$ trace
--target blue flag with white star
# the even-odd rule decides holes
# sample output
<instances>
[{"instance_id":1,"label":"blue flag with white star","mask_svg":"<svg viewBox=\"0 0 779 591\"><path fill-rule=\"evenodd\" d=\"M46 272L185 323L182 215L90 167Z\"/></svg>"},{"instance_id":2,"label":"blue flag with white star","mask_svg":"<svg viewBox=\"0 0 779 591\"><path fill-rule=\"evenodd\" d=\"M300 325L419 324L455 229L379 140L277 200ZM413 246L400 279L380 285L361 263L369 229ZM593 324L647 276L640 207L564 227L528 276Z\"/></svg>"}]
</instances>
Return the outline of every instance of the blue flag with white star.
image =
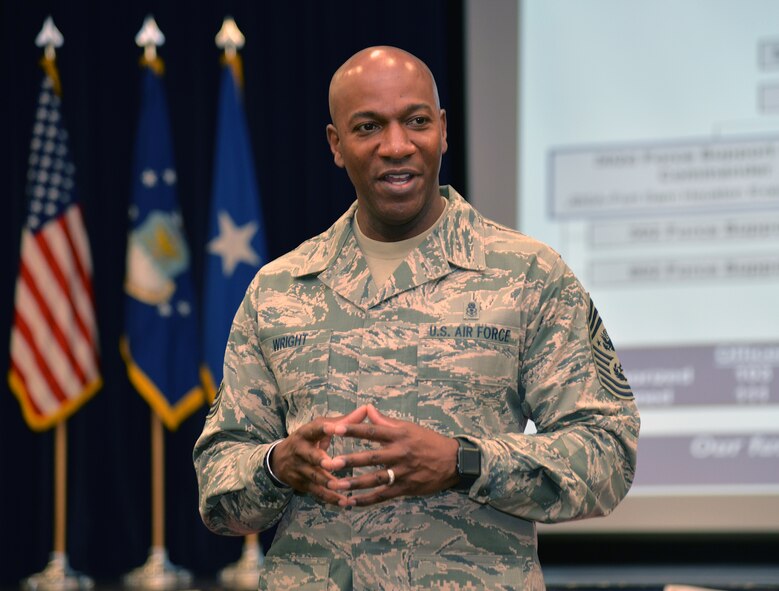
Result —
<instances>
[{"instance_id":1,"label":"blue flag with white star","mask_svg":"<svg viewBox=\"0 0 779 591\"><path fill-rule=\"evenodd\" d=\"M200 381L198 342L198 318L190 266L190 257L178 203L172 141L162 77L162 62L158 59L143 64L141 104L134 158L132 194L129 210L129 225L125 288L125 331L120 345L131 383L157 414L168 429L172 430L206 401Z\"/></svg>"},{"instance_id":2,"label":"blue flag with white star","mask_svg":"<svg viewBox=\"0 0 779 591\"><path fill-rule=\"evenodd\" d=\"M260 197L257 185L247 124L240 96L240 57L236 55L229 59L223 69L221 81L212 190L206 258L203 305L204 357L208 375L203 379L209 399L213 399L215 388L221 381L225 348L233 318L249 284L261 265L268 261L265 234L260 209Z\"/></svg>"}]
</instances>

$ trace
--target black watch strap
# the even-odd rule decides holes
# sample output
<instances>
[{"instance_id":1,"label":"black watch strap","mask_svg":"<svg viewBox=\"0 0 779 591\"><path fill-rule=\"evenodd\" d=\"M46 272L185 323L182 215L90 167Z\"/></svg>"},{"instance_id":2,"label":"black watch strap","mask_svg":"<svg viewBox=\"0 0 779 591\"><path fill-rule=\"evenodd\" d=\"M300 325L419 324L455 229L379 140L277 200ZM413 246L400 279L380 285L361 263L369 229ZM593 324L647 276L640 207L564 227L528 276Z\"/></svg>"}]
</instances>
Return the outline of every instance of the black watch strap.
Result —
<instances>
[{"instance_id":1,"label":"black watch strap","mask_svg":"<svg viewBox=\"0 0 779 591\"><path fill-rule=\"evenodd\" d=\"M479 447L467 439L461 437L457 437L458 446L457 461L457 471L460 481L452 488L459 491L468 491L481 474L481 453Z\"/></svg>"}]
</instances>

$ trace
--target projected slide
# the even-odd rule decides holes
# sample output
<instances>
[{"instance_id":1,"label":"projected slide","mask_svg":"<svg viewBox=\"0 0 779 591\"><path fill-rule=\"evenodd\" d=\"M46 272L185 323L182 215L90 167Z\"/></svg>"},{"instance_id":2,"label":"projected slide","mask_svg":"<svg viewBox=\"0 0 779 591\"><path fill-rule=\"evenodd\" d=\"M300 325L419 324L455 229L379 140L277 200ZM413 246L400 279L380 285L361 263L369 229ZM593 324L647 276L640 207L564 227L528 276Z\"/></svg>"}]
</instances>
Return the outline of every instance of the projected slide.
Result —
<instances>
[{"instance_id":1,"label":"projected slide","mask_svg":"<svg viewBox=\"0 0 779 591\"><path fill-rule=\"evenodd\" d=\"M779 490L779 1L656 0L652 2L531 0L522 4L520 44L520 202L518 228L556 247L581 279L600 310L637 397L642 416L639 468L632 494L776 494Z\"/></svg>"}]
</instances>

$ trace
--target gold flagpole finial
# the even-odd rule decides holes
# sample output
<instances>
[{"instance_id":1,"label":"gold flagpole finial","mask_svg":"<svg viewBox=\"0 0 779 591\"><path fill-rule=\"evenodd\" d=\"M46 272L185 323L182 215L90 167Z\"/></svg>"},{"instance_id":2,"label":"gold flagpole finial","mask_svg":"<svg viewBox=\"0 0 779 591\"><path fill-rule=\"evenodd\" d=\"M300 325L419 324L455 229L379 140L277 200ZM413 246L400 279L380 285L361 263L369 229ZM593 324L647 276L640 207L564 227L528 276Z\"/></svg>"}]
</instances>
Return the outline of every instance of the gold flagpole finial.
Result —
<instances>
[{"instance_id":1,"label":"gold flagpole finial","mask_svg":"<svg viewBox=\"0 0 779 591\"><path fill-rule=\"evenodd\" d=\"M243 70L240 55L236 52L244 46L245 42L245 38L232 17L227 16L215 38L215 42L217 46L224 51L222 61L230 67L233 71L234 77L239 87L243 87Z\"/></svg>"},{"instance_id":2,"label":"gold flagpole finial","mask_svg":"<svg viewBox=\"0 0 779 591\"><path fill-rule=\"evenodd\" d=\"M55 94L61 96L62 90L57 67L56 66L56 48L61 47L64 43L64 37L55 25L51 16L47 16L42 28L36 37L35 42L36 46L44 48L44 55L40 63L46 74L52 83Z\"/></svg>"},{"instance_id":3,"label":"gold flagpole finial","mask_svg":"<svg viewBox=\"0 0 779 591\"><path fill-rule=\"evenodd\" d=\"M236 54L236 51L241 49L245 43L245 38L232 17L228 16L224 20L221 28L217 34L215 40L217 47L224 50L226 56L231 57Z\"/></svg>"},{"instance_id":4,"label":"gold flagpole finial","mask_svg":"<svg viewBox=\"0 0 779 591\"><path fill-rule=\"evenodd\" d=\"M45 56L47 60L54 60L56 56L56 49L62 46L64 42L64 38L55 25L51 16L47 16L42 28L38 34L35 41L36 46L44 48Z\"/></svg>"},{"instance_id":5,"label":"gold flagpole finial","mask_svg":"<svg viewBox=\"0 0 779 591\"><path fill-rule=\"evenodd\" d=\"M144 55L140 63L151 68L158 74L162 74L163 68L162 60L157 55L157 47L162 46L165 42L165 37L159 28L153 16L149 15L145 19L141 29L140 29L135 38L136 44L144 49Z\"/></svg>"}]
</instances>

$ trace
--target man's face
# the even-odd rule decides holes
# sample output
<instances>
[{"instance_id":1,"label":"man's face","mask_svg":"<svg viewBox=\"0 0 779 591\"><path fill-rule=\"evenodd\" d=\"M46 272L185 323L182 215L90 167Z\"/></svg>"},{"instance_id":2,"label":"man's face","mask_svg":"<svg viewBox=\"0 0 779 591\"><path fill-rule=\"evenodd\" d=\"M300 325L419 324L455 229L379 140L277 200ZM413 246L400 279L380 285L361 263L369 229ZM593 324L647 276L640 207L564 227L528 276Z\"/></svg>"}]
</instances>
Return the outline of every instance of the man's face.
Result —
<instances>
[{"instance_id":1,"label":"man's face","mask_svg":"<svg viewBox=\"0 0 779 591\"><path fill-rule=\"evenodd\" d=\"M419 63L400 54L376 52L345 72L334 84L331 93L332 124L328 126L327 134L336 165L345 168L356 190L359 205L358 218L362 231L370 238L387 241L405 239L421 233L433 224L443 208L438 192L438 178L442 155L447 149L445 112L438 107L433 82L428 72Z\"/></svg>"}]
</instances>

